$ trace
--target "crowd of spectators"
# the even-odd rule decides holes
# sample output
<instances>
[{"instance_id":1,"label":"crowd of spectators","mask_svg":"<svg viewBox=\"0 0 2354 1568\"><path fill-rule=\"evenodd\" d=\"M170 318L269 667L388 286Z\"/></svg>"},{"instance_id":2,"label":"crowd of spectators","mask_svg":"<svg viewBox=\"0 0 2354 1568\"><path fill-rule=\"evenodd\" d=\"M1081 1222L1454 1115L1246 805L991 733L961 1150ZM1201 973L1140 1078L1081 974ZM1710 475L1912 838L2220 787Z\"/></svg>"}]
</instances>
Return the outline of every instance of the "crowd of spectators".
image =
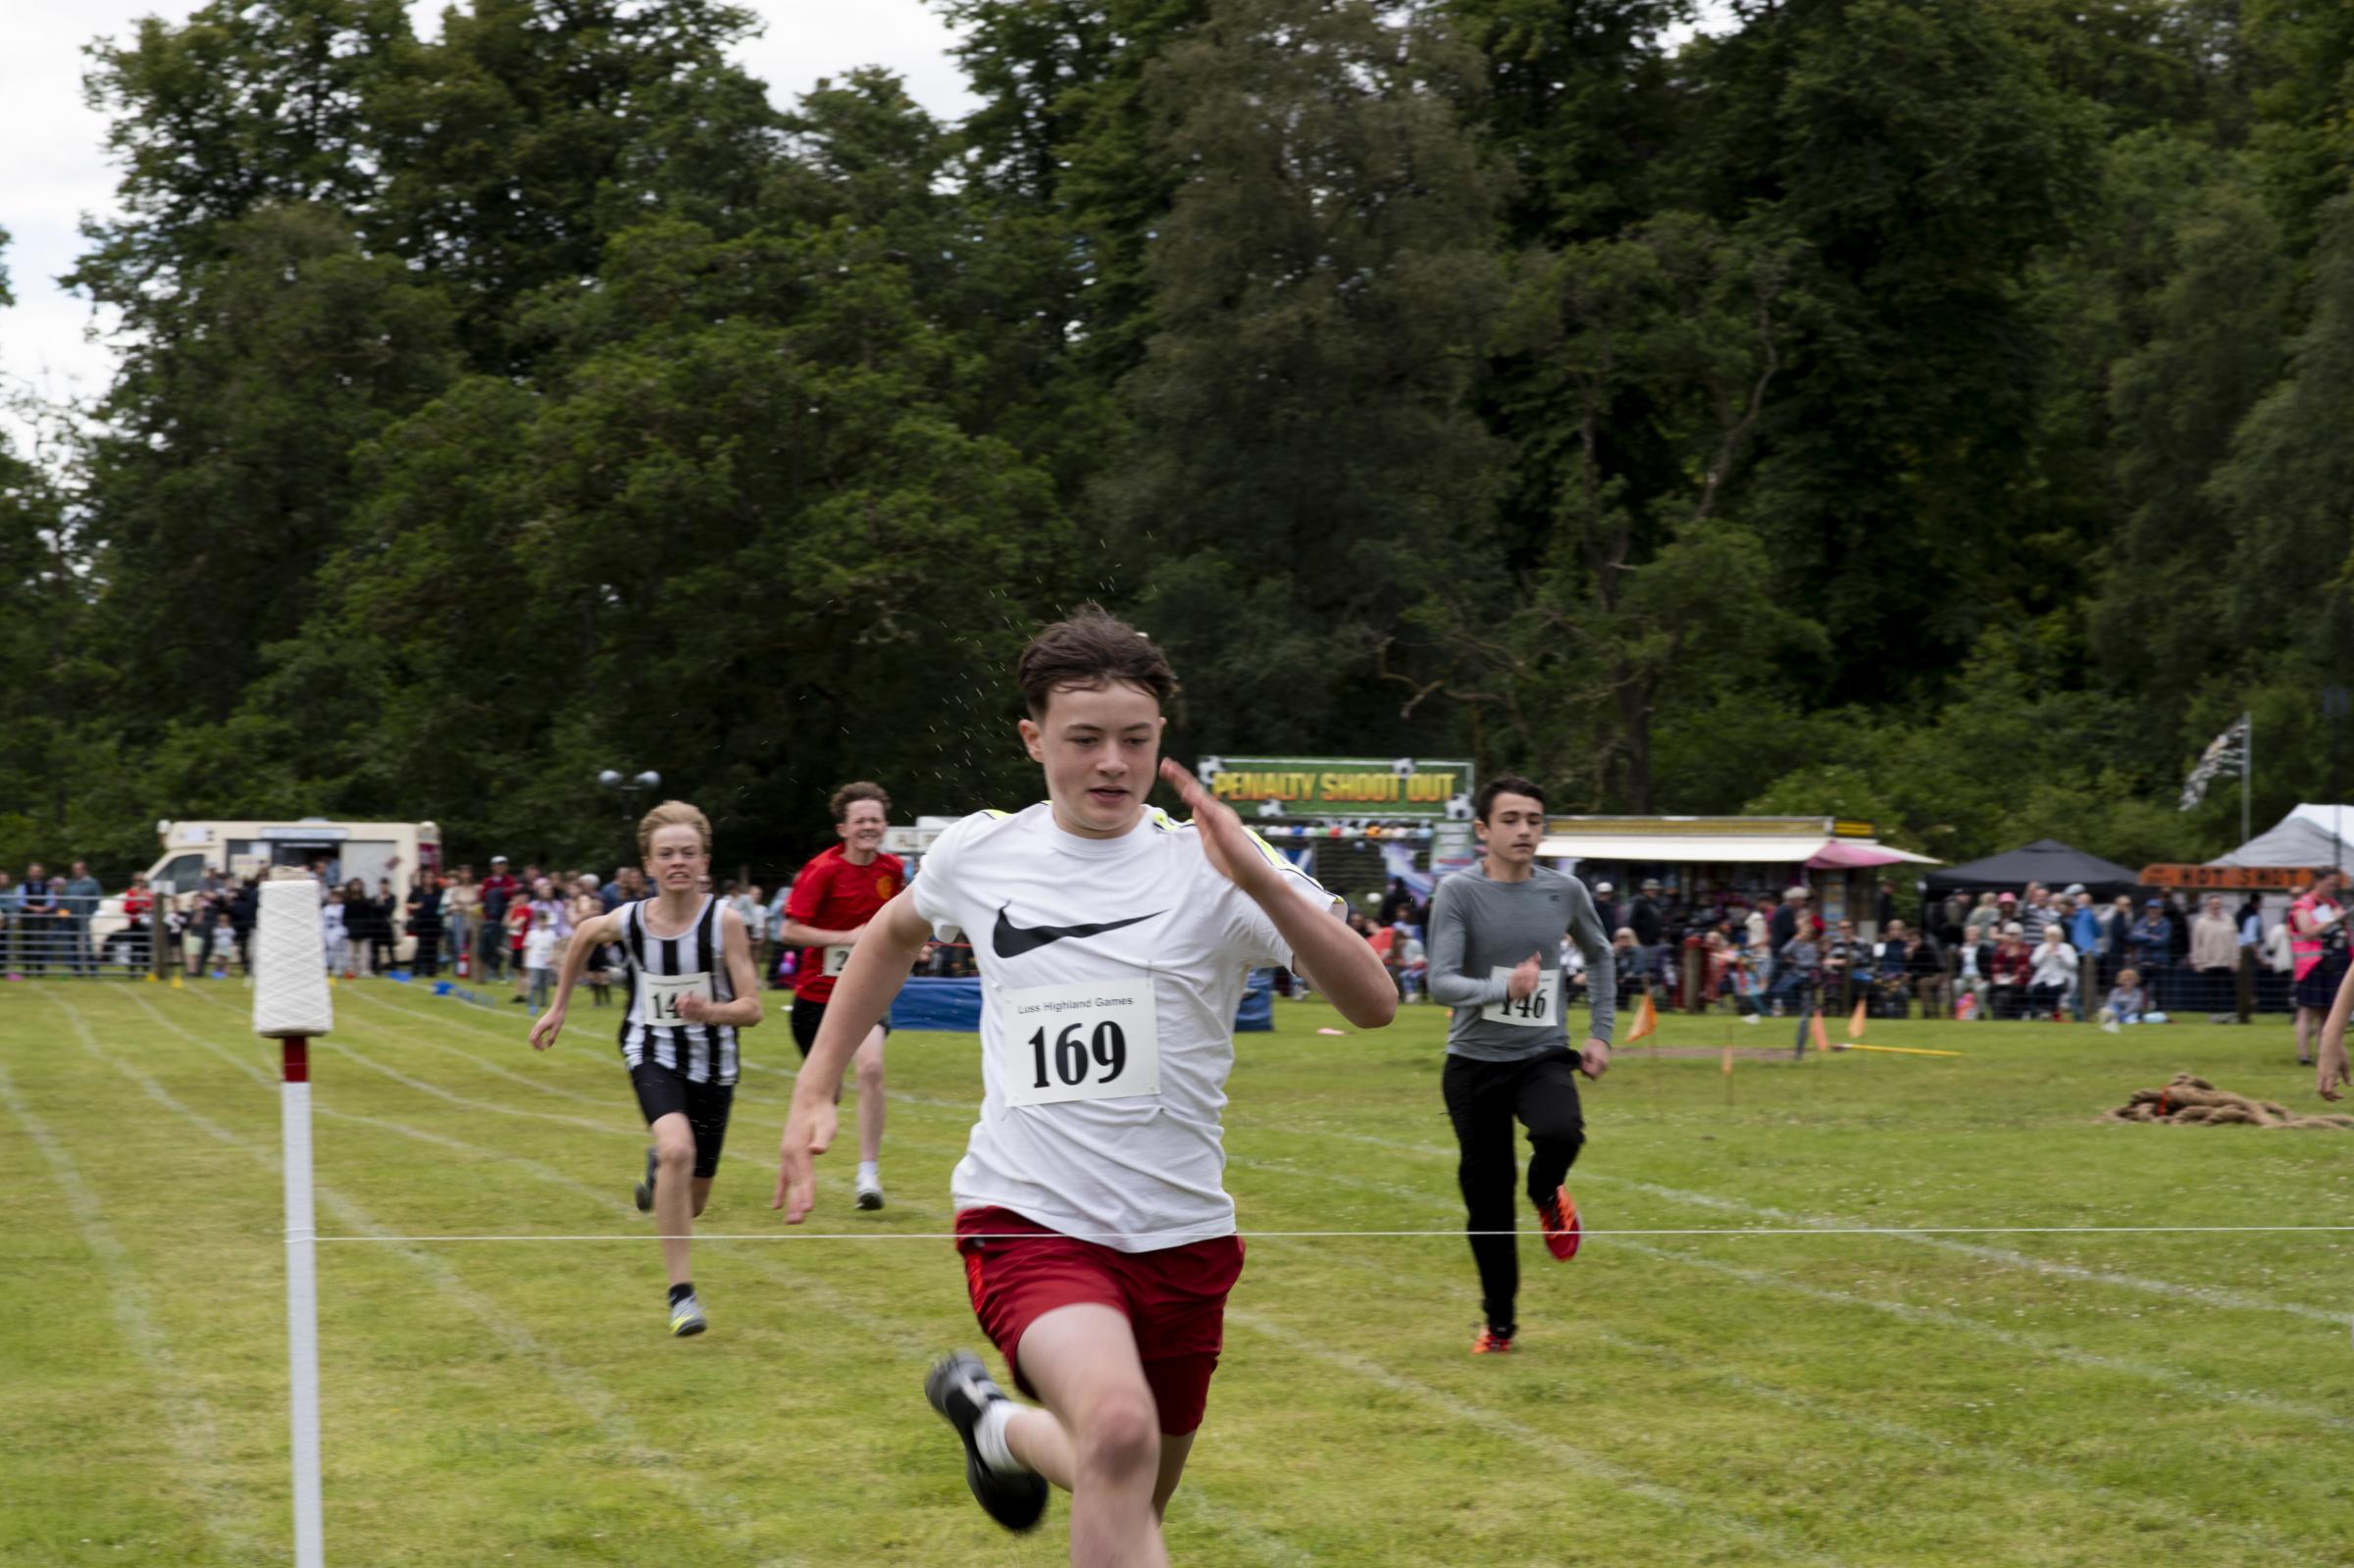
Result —
<instances>
[{"instance_id":1,"label":"crowd of spectators","mask_svg":"<svg viewBox=\"0 0 2354 1568\"><path fill-rule=\"evenodd\" d=\"M2252 892L2233 904L2219 895L2147 894L2098 901L2080 885L1934 898L1916 920L1899 916L1893 886L1879 884L1874 937L1864 938L1855 918L1823 919L1808 886L1721 898L1696 911L1649 880L1622 905L1612 881L1597 880L1591 888L1612 937L1619 992L1693 1009L1726 1007L1748 1021L1817 1009L1845 1013L1862 1004L1871 1016L2005 1020L2098 1017L2115 1027L2198 1014L2216 1022L2248 1022L2256 1011L2285 1009L2292 962L2291 907L2272 911ZM2328 911L2342 895L2337 876L2327 874L2294 893ZM1575 992L1584 986L1576 947L1564 941L1561 958Z\"/></svg>"},{"instance_id":2,"label":"crowd of spectators","mask_svg":"<svg viewBox=\"0 0 2354 1568\"><path fill-rule=\"evenodd\" d=\"M41 862L29 864L21 883L8 871L0 870L0 973L13 980L56 974L94 973L99 960L91 945L91 922L105 893L83 861L75 861L66 877L52 876Z\"/></svg>"},{"instance_id":3,"label":"crowd of spectators","mask_svg":"<svg viewBox=\"0 0 2354 1568\"><path fill-rule=\"evenodd\" d=\"M1648 878L1623 901L1611 879L1590 885L1612 944L1614 983L1623 1006L1644 995L1686 1009L1727 1008L1748 1023L1816 1009L1845 1013L1861 1003L1873 1016L2001 1020L2097 1017L2112 1029L2196 1014L2224 1023L2285 1008L2299 930L2343 947L2342 878L2329 873L2298 888L2288 910L2268 914L2261 897L2150 895L2096 900L2083 886L1994 891L1933 899L1914 922L1898 916L1892 885L1879 884L1874 938L1861 937L1855 918L1823 919L1804 884L1776 893L1723 894L1698 909ZM622 867L609 876L521 868L496 855L481 878L470 864L421 874L400 898L391 880L340 879L332 859L311 865L323 891L323 962L336 975L456 972L486 983L511 982L517 1003L544 997L577 925L649 893L638 867ZM151 965L158 927L167 956L188 975L249 972L258 882L207 869L195 887L159 901L139 874L122 895L123 926L94 950L91 924L106 893L82 861L60 877L33 863L21 880L0 869L0 972L10 980ZM1428 902L1396 878L1372 907L1347 919L1374 946L1407 1003L1426 999ZM723 881L711 889L742 918L769 985L791 987L801 954L776 941L790 891ZM933 941L916 965L918 974L955 978L975 972L969 945ZM1573 1000L1589 988L1582 953L1564 936L1559 957ZM591 956L584 971L601 996L619 955Z\"/></svg>"}]
</instances>

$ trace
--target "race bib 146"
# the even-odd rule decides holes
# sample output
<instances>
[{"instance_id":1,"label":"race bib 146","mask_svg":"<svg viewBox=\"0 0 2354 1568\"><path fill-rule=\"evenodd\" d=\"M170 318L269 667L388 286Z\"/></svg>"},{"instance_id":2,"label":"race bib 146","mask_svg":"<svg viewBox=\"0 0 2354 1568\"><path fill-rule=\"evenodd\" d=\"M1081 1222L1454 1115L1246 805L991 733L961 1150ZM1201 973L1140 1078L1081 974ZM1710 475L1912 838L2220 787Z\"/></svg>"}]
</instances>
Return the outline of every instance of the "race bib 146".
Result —
<instances>
[{"instance_id":1,"label":"race bib 146","mask_svg":"<svg viewBox=\"0 0 2354 1568\"><path fill-rule=\"evenodd\" d=\"M1560 1023L1559 1000L1561 993L1561 971L1541 970L1537 986L1527 997L1515 999L1510 997L1486 1004L1480 1012L1484 1020L1524 1028L1548 1028ZM1509 977L1512 969L1497 965L1491 969L1491 978Z\"/></svg>"},{"instance_id":2,"label":"race bib 146","mask_svg":"<svg viewBox=\"0 0 2354 1568\"><path fill-rule=\"evenodd\" d=\"M640 974L636 978L643 1022L656 1026L680 1026L688 1024L680 1009L680 1003L687 994L698 995L708 1002L715 999L711 976L707 971L694 974L671 977Z\"/></svg>"},{"instance_id":3,"label":"race bib 146","mask_svg":"<svg viewBox=\"0 0 2354 1568\"><path fill-rule=\"evenodd\" d=\"M1133 979L1010 989L999 999L999 1079L1007 1104L1020 1105L1158 1094L1157 1034L1151 978Z\"/></svg>"}]
</instances>

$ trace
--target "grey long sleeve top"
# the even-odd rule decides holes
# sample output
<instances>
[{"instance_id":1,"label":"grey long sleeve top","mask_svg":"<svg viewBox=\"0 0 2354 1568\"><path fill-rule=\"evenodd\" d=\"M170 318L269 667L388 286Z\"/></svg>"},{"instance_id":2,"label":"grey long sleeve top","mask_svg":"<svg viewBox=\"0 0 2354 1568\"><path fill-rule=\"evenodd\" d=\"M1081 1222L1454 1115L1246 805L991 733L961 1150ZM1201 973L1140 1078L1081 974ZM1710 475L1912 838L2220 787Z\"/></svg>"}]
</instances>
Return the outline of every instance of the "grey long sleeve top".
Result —
<instances>
[{"instance_id":1,"label":"grey long sleeve top","mask_svg":"<svg viewBox=\"0 0 2354 1568\"><path fill-rule=\"evenodd\" d=\"M1539 867L1525 883L1496 882L1478 867L1444 878L1434 895L1430 924L1428 987L1434 1000L1452 1007L1447 1052L1485 1062L1520 1060L1567 1045L1559 956L1561 936L1566 931L1585 957L1591 1009L1588 1036L1609 1043L1614 1026L1615 981L1610 942L1588 889L1573 877ZM1507 997L1510 971L1534 953L1551 979L1534 997L1515 1003Z\"/></svg>"}]
</instances>

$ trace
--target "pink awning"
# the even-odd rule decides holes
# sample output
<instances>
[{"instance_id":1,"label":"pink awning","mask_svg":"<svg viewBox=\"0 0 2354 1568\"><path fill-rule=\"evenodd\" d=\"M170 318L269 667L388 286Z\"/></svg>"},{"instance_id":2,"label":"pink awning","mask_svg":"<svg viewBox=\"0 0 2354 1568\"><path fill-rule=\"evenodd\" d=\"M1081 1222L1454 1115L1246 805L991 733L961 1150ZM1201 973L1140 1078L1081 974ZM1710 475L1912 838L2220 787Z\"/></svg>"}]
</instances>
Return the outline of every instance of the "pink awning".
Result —
<instances>
[{"instance_id":1,"label":"pink awning","mask_svg":"<svg viewBox=\"0 0 2354 1568\"><path fill-rule=\"evenodd\" d=\"M1925 857L1916 857L1875 845L1866 845L1832 838L1805 862L1809 869L1858 868L1897 864Z\"/></svg>"}]
</instances>

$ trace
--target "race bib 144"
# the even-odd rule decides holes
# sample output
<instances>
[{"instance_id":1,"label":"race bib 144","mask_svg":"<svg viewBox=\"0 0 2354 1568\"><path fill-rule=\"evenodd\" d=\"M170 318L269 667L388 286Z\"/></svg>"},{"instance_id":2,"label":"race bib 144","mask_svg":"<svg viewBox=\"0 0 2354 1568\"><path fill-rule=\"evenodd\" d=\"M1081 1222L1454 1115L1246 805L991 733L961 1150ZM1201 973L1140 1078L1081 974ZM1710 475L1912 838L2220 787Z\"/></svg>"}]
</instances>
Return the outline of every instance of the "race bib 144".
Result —
<instances>
[{"instance_id":1,"label":"race bib 144","mask_svg":"<svg viewBox=\"0 0 2354 1568\"><path fill-rule=\"evenodd\" d=\"M1557 969L1540 971L1537 987L1527 997L1515 999L1510 997L1486 1004L1480 1013L1483 1019L1516 1027L1531 1028L1553 1027L1560 1022L1559 1000L1561 993L1561 972ZM1510 967L1496 966L1491 969L1491 978L1507 978L1512 971Z\"/></svg>"},{"instance_id":2,"label":"race bib 144","mask_svg":"<svg viewBox=\"0 0 2354 1568\"><path fill-rule=\"evenodd\" d=\"M1019 1105L1158 1094L1157 1035L1151 978L1136 979L1019 988L1005 991L998 1003L999 1079L1007 1104Z\"/></svg>"}]
</instances>

